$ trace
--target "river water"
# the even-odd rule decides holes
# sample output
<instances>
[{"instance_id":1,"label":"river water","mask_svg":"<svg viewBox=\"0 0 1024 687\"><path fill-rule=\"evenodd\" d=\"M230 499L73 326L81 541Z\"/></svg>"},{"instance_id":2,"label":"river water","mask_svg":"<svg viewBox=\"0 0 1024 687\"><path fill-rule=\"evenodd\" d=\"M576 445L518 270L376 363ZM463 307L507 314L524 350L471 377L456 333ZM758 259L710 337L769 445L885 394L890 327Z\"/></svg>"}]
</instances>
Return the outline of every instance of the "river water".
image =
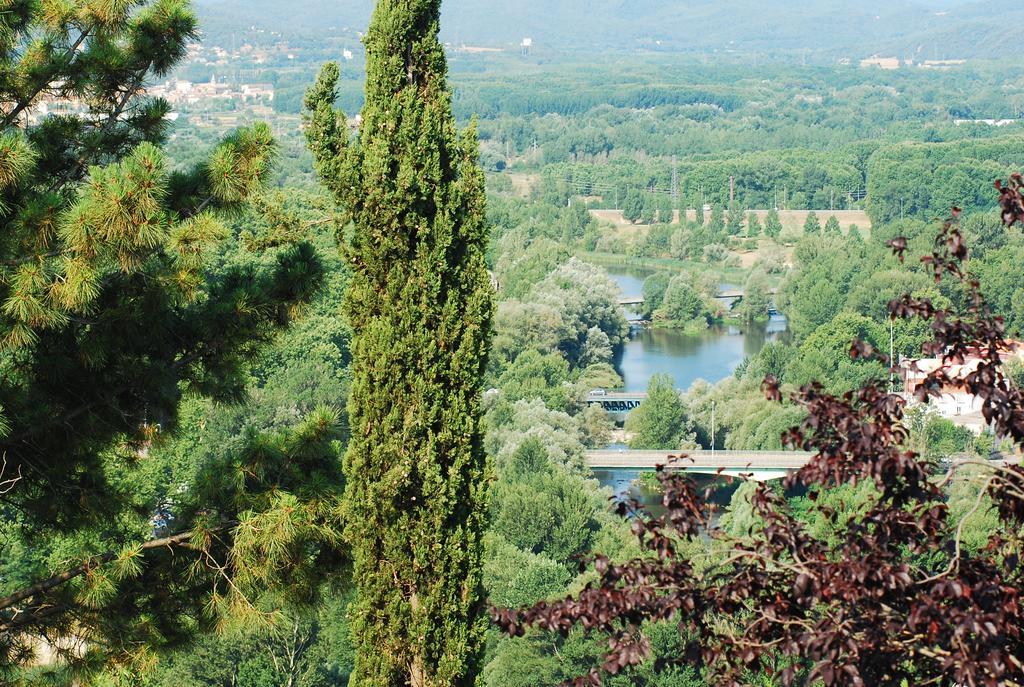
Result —
<instances>
[{"instance_id":1,"label":"river water","mask_svg":"<svg viewBox=\"0 0 1024 687\"><path fill-rule=\"evenodd\" d=\"M744 326L718 325L698 335L686 335L680 331L665 329L635 328L616 361L616 367L623 378L626 391L645 391L653 374L665 373L673 378L677 389L687 390L698 378L714 384L730 376L744 359L757 354L766 343L783 335L788 327L785 318L778 314L765 323L756 323ZM636 498L648 506L657 501L658 496L639 489L635 482L641 471L624 469L595 470L595 476L603 486L610 487L617 496ZM625 267L606 268L610 276L619 286L623 296L641 295L643 282L654 271ZM727 488L722 496L726 501L732 490ZM723 290L732 289L736 285L722 284ZM627 313L627 317L636 318L635 313ZM626 447L614 444L611 449Z\"/></svg>"},{"instance_id":2,"label":"river water","mask_svg":"<svg viewBox=\"0 0 1024 687\"><path fill-rule=\"evenodd\" d=\"M758 353L767 342L783 334L787 326L785 318L778 314L765 323L753 323L742 328L728 325L717 325L698 335L687 335L677 330L647 328L635 330L616 361L616 366L624 381L626 391L644 391L653 374L666 373L674 379L677 388L686 390L697 379L715 383L731 375L743 360ZM623 295L640 295L643 282L653 271L621 267L608 269L609 276L618 284ZM732 289L735 285L723 284L722 289ZM636 313L626 313L632 318Z\"/></svg>"}]
</instances>

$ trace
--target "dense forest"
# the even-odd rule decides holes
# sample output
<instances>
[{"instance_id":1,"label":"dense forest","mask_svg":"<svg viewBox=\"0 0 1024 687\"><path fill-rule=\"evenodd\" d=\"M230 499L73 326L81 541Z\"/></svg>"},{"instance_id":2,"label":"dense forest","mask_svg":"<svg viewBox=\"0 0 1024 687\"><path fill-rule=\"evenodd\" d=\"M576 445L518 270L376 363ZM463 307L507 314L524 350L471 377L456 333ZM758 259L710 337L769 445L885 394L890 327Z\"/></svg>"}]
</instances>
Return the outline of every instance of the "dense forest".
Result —
<instances>
[{"instance_id":1,"label":"dense forest","mask_svg":"<svg viewBox=\"0 0 1024 687\"><path fill-rule=\"evenodd\" d=\"M558 3L556 16L531 3L495 8L381 0L356 59L332 63L369 21L373 3L289 6L164 0L131 4L22 2L0 17L0 44L12 78L1 80L0 278L0 683L164 687L554 687L559 684L664 687L716 684L1017 684L1024 679L1018 593L1024 477L1000 461L1019 459L1024 364L999 358L1024 332L1024 205L1016 172L1024 155L1022 65L975 61L948 69L864 69L835 59L936 41L946 57L997 56L1013 20L974 3L788 4ZM243 121L237 130L196 127L142 87L163 78L230 78L231 69L186 60L195 39L273 41L290 39L300 58L259 68L276 90L269 123ZM784 481L635 474L624 492L588 463L591 451L793 451L814 456ZM713 380L704 368L686 389L671 374L650 374L640 406L623 418L590 401L627 388L626 350L650 333L695 346L764 331L771 322L783 326ZM905 393L892 367L900 360L947 353L950 363L975 354L992 376L966 382L988 410L976 429ZM534 55L446 52L443 42L517 42L525 30L538 38ZM41 92L90 102L87 112L21 120ZM653 515L619 504L624 494L647 497ZM623 292L624 270L641 274L637 294ZM603 41L621 55L575 56ZM642 295L632 314L619 300Z\"/></svg>"}]
</instances>

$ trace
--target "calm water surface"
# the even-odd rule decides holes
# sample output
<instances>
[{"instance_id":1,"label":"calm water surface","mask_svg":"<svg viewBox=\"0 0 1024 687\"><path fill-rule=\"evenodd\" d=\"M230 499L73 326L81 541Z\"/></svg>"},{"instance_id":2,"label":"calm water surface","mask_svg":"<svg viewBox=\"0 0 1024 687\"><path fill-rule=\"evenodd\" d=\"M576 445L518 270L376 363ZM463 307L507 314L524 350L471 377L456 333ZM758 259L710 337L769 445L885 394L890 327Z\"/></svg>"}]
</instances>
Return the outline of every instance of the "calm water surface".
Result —
<instances>
[{"instance_id":1,"label":"calm water surface","mask_svg":"<svg viewBox=\"0 0 1024 687\"><path fill-rule=\"evenodd\" d=\"M786 332L786 320L782 315L774 317L766 323L756 323L742 328L731 326L717 326L697 335L688 335L676 330L647 328L635 330L616 361L616 365L623 378L626 391L644 391L653 374L666 373L674 379L677 388L686 389L699 378L714 383L729 376L743 360L758 353L767 342ZM608 273L619 285L624 296L640 295L645 278L653 272L626 268L610 268ZM722 284L723 289L734 289L735 285Z\"/></svg>"}]
</instances>

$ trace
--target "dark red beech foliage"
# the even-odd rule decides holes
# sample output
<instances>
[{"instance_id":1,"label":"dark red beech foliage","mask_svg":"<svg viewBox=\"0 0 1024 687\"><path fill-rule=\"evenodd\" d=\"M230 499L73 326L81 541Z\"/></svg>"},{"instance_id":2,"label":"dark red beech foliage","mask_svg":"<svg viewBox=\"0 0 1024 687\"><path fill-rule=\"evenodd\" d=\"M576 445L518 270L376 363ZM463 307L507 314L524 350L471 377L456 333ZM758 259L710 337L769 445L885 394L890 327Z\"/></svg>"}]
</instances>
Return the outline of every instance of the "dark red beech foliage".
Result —
<instances>
[{"instance_id":1,"label":"dark red beech foliage","mask_svg":"<svg viewBox=\"0 0 1024 687\"><path fill-rule=\"evenodd\" d=\"M636 504L620 504L620 513L632 516L632 528L648 555L622 564L598 556L592 563L597 579L574 597L521 610L493 609L494 620L507 633L517 637L531 628L566 633L576 626L609 640L604 664L570 683L575 687L598 686L604 674L615 674L646 661L651 650L640 628L647 621L675 621L687 647L671 661L699 668L710 684L745 685L754 673L770 674L780 684L869 685L1024 685L1024 572L1019 564L1024 507L1024 469L1007 461L980 461L985 482L980 493L993 499L1001 525L981 552L971 553L961 546L962 524L948 519L944 486L961 464L949 466L945 478L907 446L908 433L903 424L905 401L877 382L839 396L828 394L820 383L809 384L790 394L791 401L807 409L806 420L784 434L785 445L815 454L805 467L787 477L786 487L806 487L815 507L834 527L829 540L814 536L781 496L764 484L757 487L750 504L764 524L736 541L709 527L709 498L679 471L659 469L665 513L656 518L639 511ZM1024 443L1024 395L1001 374L1001 354L1009 349L1001 319L992 313L965 265L968 255L955 208L923 261L936 280L957 279L966 298L958 312L936 308L929 300L905 296L889 304L892 318L920 318L929 322L933 336L924 352L945 361L917 390L923 402L950 384L958 384L982 399L984 415L999 436ZM824 490L868 481L878 494L860 517L846 518L815 497ZM708 535L724 540L725 559L699 572L680 551L681 543ZM997 183L1005 224L1024 223L1023 180L1018 174L1005 187ZM865 343L853 342L850 356L886 359ZM784 395L777 381L768 377L762 387L767 398L781 402ZM968 375L952 376L948 369L970 358L981 359ZM902 261L908 243L898 238L889 244Z\"/></svg>"}]
</instances>

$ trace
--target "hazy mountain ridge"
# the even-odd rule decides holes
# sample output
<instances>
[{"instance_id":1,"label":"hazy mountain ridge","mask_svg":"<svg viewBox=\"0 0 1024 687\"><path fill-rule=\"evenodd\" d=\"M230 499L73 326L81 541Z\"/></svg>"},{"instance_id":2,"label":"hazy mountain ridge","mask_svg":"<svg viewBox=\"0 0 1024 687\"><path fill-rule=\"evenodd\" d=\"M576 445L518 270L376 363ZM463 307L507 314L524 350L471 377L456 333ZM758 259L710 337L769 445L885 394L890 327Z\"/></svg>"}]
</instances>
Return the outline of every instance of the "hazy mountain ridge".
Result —
<instances>
[{"instance_id":1,"label":"hazy mountain ridge","mask_svg":"<svg viewBox=\"0 0 1024 687\"><path fill-rule=\"evenodd\" d=\"M811 51L839 56L861 57L881 52L909 57L997 57L1009 46L1011 26L1024 17L1024 10L991 2L966 2L962 0L870 0L858 4L837 0L796 0L789 2L752 0L679 2L667 0L523 0L514 3L473 0L448 0L444 6L444 39L453 43L515 46L524 37L532 38L538 50L595 52L646 49L677 51L735 50L741 52L778 52ZM348 28L351 33L366 28L372 10L373 0L299 0L285 4L272 0L196 0L205 30L214 35L255 26L308 37Z\"/></svg>"}]
</instances>

